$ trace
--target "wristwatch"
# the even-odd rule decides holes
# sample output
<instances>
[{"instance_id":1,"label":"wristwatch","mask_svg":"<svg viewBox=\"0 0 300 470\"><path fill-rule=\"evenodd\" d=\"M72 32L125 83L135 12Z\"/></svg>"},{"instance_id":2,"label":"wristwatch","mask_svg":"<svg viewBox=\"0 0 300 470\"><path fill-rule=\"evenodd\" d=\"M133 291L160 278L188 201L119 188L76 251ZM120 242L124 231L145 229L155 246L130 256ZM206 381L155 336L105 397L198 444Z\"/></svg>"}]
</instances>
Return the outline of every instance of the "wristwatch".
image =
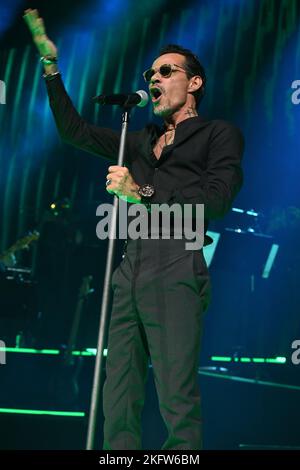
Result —
<instances>
[{"instance_id":1,"label":"wristwatch","mask_svg":"<svg viewBox=\"0 0 300 470\"><path fill-rule=\"evenodd\" d=\"M155 191L153 185L149 184L145 184L141 186L140 186L138 190L138 193L141 197L141 203L145 205L148 211L150 211L151 206L150 201L151 197L154 195Z\"/></svg>"},{"instance_id":2,"label":"wristwatch","mask_svg":"<svg viewBox=\"0 0 300 470\"><path fill-rule=\"evenodd\" d=\"M138 194L143 198L143 197L148 199L152 197L154 195L155 191L153 185L149 184L145 184L141 186L140 186L138 190Z\"/></svg>"}]
</instances>

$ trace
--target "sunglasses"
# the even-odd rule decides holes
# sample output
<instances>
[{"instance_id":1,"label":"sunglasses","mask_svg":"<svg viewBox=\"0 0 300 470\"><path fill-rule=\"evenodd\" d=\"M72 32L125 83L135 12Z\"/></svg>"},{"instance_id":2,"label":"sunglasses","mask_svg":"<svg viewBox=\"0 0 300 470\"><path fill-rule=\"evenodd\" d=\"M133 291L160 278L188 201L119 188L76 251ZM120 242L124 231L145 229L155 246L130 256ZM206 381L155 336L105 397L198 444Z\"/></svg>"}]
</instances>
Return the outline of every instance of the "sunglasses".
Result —
<instances>
[{"instance_id":1,"label":"sunglasses","mask_svg":"<svg viewBox=\"0 0 300 470\"><path fill-rule=\"evenodd\" d=\"M178 68L182 70L182 71L186 72L186 68L176 65L178 64L163 64L157 69L150 68L143 73L144 80L147 82L150 82L152 78L155 73L159 72L162 77L166 78L170 77L173 72L176 71L181 71L176 69ZM173 67L178 67L176 68Z\"/></svg>"}]
</instances>

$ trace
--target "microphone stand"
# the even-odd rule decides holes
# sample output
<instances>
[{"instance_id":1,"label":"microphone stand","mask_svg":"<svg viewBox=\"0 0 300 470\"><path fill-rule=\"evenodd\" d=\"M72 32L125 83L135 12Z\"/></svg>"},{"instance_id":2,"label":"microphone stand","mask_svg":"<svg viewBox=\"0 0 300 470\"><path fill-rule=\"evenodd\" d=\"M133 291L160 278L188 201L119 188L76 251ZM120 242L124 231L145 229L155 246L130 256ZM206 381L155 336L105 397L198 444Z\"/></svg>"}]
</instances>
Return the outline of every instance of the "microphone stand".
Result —
<instances>
[{"instance_id":1,"label":"microphone stand","mask_svg":"<svg viewBox=\"0 0 300 470\"><path fill-rule=\"evenodd\" d=\"M114 195L114 203L111 223L109 233L109 240L105 275L103 287L103 292L97 348L91 399L86 446L86 450L92 450L94 447L97 424L97 420L99 413L99 400L103 378L104 360L103 352L107 326L107 322L109 303L111 291L111 280L116 242L116 234L118 207L118 197ZM123 109L121 135L118 156L118 166L123 166L124 160L125 146L130 115L131 106L125 103Z\"/></svg>"}]
</instances>

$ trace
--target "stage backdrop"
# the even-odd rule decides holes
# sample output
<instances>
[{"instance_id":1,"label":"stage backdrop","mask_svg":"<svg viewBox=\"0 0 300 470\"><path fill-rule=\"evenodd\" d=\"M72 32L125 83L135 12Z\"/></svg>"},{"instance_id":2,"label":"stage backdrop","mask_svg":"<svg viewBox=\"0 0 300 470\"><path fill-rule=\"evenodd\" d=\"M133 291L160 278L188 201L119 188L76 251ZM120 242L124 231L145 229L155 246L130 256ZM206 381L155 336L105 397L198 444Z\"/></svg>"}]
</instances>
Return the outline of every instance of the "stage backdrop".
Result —
<instances>
[{"instance_id":1,"label":"stage backdrop","mask_svg":"<svg viewBox=\"0 0 300 470\"><path fill-rule=\"evenodd\" d=\"M97 219L95 213L99 203L113 201L104 189L108 162L61 143L48 104L39 58L22 18L23 8L36 6L44 18L49 36L59 47L59 66L67 89L76 107L85 119L98 125L119 129L121 112L116 108L101 108L92 103L92 97L102 92L109 93L147 89L141 72L151 65L161 46L170 43L178 43L193 50L199 57L207 71L207 91L199 112L206 119L228 119L241 128L246 142L244 161L245 184L234 205L245 211L253 210L258 216L239 219L229 218L211 224L211 229L221 234L211 267L214 296L207 316L204 355L207 360L212 354L233 354L239 351L250 354L290 355L290 343L300 335L298 316L299 294L297 284L299 276L299 263L295 257L298 247L300 192L299 150L300 106L297 91L300 81L300 51L299 2L292 0L241 1L237 0L191 1L135 1L123 0L105 1L24 2L15 0L0 6L0 69L1 91L0 118L0 251L4 250L31 229L38 228L42 238L29 252L18 255L19 264L32 267L38 286L37 296L43 320L40 332L33 333L42 344L66 342L76 303L76 296L83 274L94 275L95 293L89 307L88 325L81 342L92 347L95 343L107 243L98 241L95 234ZM149 107L133 111L131 130L140 128L153 118ZM267 279L262 277L263 266L273 243L279 246L276 261ZM240 227L248 233L245 237L234 230ZM56 213L49 206L57 201L59 209Z\"/></svg>"}]
</instances>

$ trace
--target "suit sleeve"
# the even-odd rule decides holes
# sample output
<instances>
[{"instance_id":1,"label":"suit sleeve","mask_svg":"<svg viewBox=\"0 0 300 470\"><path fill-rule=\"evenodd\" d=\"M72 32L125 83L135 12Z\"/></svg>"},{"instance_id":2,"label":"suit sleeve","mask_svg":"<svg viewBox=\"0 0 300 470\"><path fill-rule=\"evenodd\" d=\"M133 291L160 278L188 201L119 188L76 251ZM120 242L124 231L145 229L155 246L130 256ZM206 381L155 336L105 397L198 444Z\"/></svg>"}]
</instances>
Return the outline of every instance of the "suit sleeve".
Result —
<instances>
[{"instance_id":1,"label":"suit sleeve","mask_svg":"<svg viewBox=\"0 0 300 470\"><path fill-rule=\"evenodd\" d=\"M59 134L63 141L81 149L116 162L117 160L120 136L121 135L117 132L107 128L102 128L88 123L79 115L66 91L60 75L57 75L53 80L46 80L46 83L50 106L52 111Z\"/></svg>"},{"instance_id":2,"label":"suit sleeve","mask_svg":"<svg viewBox=\"0 0 300 470\"><path fill-rule=\"evenodd\" d=\"M242 186L243 180L243 175L241 166L241 162L244 146L244 140L240 131L232 125L224 121L218 121L218 126L214 129L209 142L208 149L207 166L199 185L190 187L190 186L175 190L172 194L166 193L162 190L158 190L151 203L162 203L164 202L169 204L178 203L182 205L187 204L204 204L205 219L217 219L223 217L230 209L233 201Z\"/></svg>"}]
</instances>

